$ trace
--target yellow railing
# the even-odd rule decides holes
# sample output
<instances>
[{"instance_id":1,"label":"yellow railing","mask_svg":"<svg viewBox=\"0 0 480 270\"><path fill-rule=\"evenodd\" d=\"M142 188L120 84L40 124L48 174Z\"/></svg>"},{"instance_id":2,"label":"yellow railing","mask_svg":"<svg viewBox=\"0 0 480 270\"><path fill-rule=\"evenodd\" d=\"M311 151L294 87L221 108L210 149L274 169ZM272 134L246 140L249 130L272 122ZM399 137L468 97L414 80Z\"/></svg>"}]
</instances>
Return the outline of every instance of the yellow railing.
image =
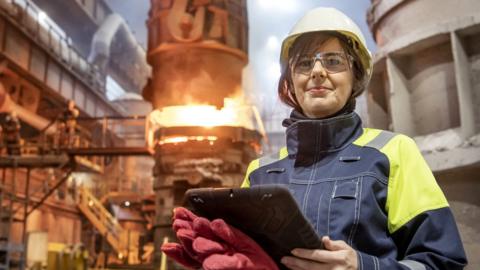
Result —
<instances>
[{"instance_id":1,"label":"yellow railing","mask_svg":"<svg viewBox=\"0 0 480 270\"><path fill-rule=\"evenodd\" d=\"M101 233L116 252L118 256L118 258L132 264L138 263L138 232L125 230L118 222L116 218L109 213L98 199L85 188L81 188L77 200L77 206L97 230Z\"/></svg>"}]
</instances>

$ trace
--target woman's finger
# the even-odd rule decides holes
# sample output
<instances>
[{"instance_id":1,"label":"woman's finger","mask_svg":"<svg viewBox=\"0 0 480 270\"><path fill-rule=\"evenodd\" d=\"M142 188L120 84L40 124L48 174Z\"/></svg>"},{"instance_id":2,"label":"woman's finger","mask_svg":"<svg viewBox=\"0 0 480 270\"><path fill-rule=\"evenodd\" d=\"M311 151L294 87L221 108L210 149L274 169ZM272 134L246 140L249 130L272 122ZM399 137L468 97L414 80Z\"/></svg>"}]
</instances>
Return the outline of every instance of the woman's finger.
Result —
<instances>
[{"instance_id":1,"label":"woman's finger","mask_svg":"<svg viewBox=\"0 0 480 270\"><path fill-rule=\"evenodd\" d=\"M299 258L297 257L286 256L281 259L282 264L286 265L288 268L296 270L313 270L311 269L319 270L328 269L328 264L320 263L321 262L316 262L306 259Z\"/></svg>"},{"instance_id":2,"label":"woman's finger","mask_svg":"<svg viewBox=\"0 0 480 270\"><path fill-rule=\"evenodd\" d=\"M175 232L179 231L181 229L193 230L192 226L192 222L187 221L185 220L179 219L175 219L173 222L172 227Z\"/></svg>"},{"instance_id":3,"label":"woman's finger","mask_svg":"<svg viewBox=\"0 0 480 270\"><path fill-rule=\"evenodd\" d=\"M212 230L210 225L210 221L208 219L201 217L197 217L193 222L193 229L196 233L198 236L202 236L202 237L213 240L217 240L218 239Z\"/></svg>"},{"instance_id":4,"label":"woman's finger","mask_svg":"<svg viewBox=\"0 0 480 270\"><path fill-rule=\"evenodd\" d=\"M352 248L342 240L332 240L327 236L326 236L322 238L322 241L326 249L332 251L347 250Z\"/></svg>"},{"instance_id":5,"label":"woman's finger","mask_svg":"<svg viewBox=\"0 0 480 270\"><path fill-rule=\"evenodd\" d=\"M192 246L193 249L200 258L205 258L213 254L223 254L227 252L225 246L218 242L202 237L198 237L193 241Z\"/></svg>"},{"instance_id":6,"label":"woman's finger","mask_svg":"<svg viewBox=\"0 0 480 270\"><path fill-rule=\"evenodd\" d=\"M190 256L180 244L176 243L166 243L161 246L162 253L163 252L169 257L188 268L195 269L199 268L200 267L200 263Z\"/></svg>"},{"instance_id":7,"label":"woman's finger","mask_svg":"<svg viewBox=\"0 0 480 270\"><path fill-rule=\"evenodd\" d=\"M180 229L177 233L176 235L181 244L185 250L192 258L196 258L196 253L193 249L192 245L194 240L196 236L194 232L190 230L182 229Z\"/></svg>"},{"instance_id":8,"label":"woman's finger","mask_svg":"<svg viewBox=\"0 0 480 270\"><path fill-rule=\"evenodd\" d=\"M189 210L183 207L178 207L173 209L173 220L180 219L188 221L192 221L198 217Z\"/></svg>"},{"instance_id":9,"label":"woman's finger","mask_svg":"<svg viewBox=\"0 0 480 270\"><path fill-rule=\"evenodd\" d=\"M324 263L333 263L340 262L342 258L341 259L341 255L336 252L330 251L331 250L319 249L309 249L297 248L293 250L292 249L292 254L296 257L313 261Z\"/></svg>"}]
</instances>

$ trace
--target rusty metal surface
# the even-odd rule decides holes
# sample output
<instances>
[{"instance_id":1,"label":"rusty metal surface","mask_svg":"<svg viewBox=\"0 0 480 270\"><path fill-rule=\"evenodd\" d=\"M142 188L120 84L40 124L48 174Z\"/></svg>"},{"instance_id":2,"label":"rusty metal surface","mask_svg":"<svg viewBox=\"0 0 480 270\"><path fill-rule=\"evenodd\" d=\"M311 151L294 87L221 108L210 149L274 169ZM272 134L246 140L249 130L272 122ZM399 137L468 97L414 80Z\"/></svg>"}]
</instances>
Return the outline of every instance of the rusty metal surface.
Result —
<instances>
[{"instance_id":1,"label":"rusty metal surface","mask_svg":"<svg viewBox=\"0 0 480 270\"><path fill-rule=\"evenodd\" d=\"M248 109L242 101L243 91L241 87L243 69L247 63L248 30L246 0L216 0L153 0L147 23L148 29L148 61L152 68L152 76L142 94L145 99L152 103L154 111L151 115L153 130L151 147L155 149L155 166L153 170L155 198L155 216L151 221L154 231L155 246L154 261L159 264L161 253L159 248L164 238L173 236L170 228L172 208L184 204L184 193L188 188L197 187L239 186L243 178L247 165L258 154L261 137L250 118L254 116L254 110Z\"/></svg>"},{"instance_id":2,"label":"rusty metal surface","mask_svg":"<svg viewBox=\"0 0 480 270\"><path fill-rule=\"evenodd\" d=\"M240 90L242 69L247 63L247 14L245 1L195 1L179 0L175 1L161 0L154 0L150 12L150 17L147 24L149 30L148 39L148 61L153 69L152 78L144 89L143 94L144 98L152 103L155 109L164 106L190 103L207 103L222 107L224 98L235 94Z\"/></svg>"}]
</instances>

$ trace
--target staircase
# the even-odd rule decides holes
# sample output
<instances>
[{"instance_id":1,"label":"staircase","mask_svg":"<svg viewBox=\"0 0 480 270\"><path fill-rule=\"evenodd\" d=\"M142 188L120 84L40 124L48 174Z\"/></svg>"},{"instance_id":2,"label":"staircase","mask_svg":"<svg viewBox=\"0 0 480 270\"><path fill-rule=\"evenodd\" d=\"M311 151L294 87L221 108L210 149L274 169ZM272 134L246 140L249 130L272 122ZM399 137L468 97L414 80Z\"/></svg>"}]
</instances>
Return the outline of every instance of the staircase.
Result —
<instances>
[{"instance_id":1,"label":"staircase","mask_svg":"<svg viewBox=\"0 0 480 270\"><path fill-rule=\"evenodd\" d=\"M119 259L125 261L129 264L139 264L138 253L138 247L139 233L137 232L123 229L116 219L109 213L97 198L86 189L82 188L79 193L77 205L80 210L97 230L103 235L111 246L115 251Z\"/></svg>"}]
</instances>

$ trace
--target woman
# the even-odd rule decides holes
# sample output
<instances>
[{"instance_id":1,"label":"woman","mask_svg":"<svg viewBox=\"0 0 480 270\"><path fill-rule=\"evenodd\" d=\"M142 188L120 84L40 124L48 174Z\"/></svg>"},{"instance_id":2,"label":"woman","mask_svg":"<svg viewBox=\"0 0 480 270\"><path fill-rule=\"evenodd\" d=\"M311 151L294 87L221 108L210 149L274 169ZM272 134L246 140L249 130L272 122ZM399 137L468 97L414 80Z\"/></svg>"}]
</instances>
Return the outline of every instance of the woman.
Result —
<instances>
[{"instance_id":1,"label":"woman","mask_svg":"<svg viewBox=\"0 0 480 270\"><path fill-rule=\"evenodd\" d=\"M278 91L281 100L293 108L291 116L282 123L286 126L287 146L275 156L262 158L254 161L249 166L243 187L275 183L288 186L303 212L323 238L325 250L294 249L291 256L284 257L281 262L290 269L462 269L466 264L466 258L454 219L443 194L413 140L403 135L379 130L362 128L361 121L355 111L355 98L362 93L371 76L371 57L362 34L356 25L344 14L332 8L318 8L309 12L296 24L288 37L284 40L280 59L282 70ZM243 265L205 267L211 269L272 269L268 256L260 251L249 255L245 248L240 253L248 258L239 257ZM186 217L183 209L175 217L185 223L183 227L177 222L176 228L188 228L184 221L195 221L195 216ZM187 250L190 254L202 249L201 240ZM201 253L197 260L209 262L211 253ZM232 259L221 251L223 257L217 257L217 261ZM202 233L194 229L195 233L190 234L192 241ZM204 224L203 228L208 228L208 221L196 222ZM254 268L245 265L258 263ZM190 222L190 228L203 226L193 226L194 222ZM215 223L214 234L219 225Z\"/></svg>"}]
</instances>

